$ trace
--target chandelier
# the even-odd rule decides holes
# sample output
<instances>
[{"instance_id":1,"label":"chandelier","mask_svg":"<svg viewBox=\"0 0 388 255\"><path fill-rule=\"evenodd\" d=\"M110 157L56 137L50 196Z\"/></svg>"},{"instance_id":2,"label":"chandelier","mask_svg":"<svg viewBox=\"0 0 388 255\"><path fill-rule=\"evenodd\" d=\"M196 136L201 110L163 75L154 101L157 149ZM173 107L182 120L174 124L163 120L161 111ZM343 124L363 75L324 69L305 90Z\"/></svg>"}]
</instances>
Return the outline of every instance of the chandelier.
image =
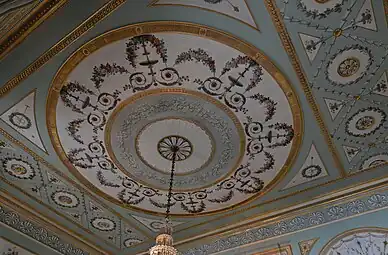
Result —
<instances>
[{"instance_id":1,"label":"chandelier","mask_svg":"<svg viewBox=\"0 0 388 255\"><path fill-rule=\"evenodd\" d=\"M170 178L169 187L167 198L167 202L165 222L164 226L161 229L160 234L156 238L156 245L152 247L149 251L150 255L177 255L177 250L173 246L172 229L170 219L170 214L172 193L175 170L176 161L181 161L187 159L191 154L192 150L192 146L190 142L185 138L180 136L169 136L160 140L158 144L158 151L160 155L171 162Z\"/></svg>"}]
</instances>

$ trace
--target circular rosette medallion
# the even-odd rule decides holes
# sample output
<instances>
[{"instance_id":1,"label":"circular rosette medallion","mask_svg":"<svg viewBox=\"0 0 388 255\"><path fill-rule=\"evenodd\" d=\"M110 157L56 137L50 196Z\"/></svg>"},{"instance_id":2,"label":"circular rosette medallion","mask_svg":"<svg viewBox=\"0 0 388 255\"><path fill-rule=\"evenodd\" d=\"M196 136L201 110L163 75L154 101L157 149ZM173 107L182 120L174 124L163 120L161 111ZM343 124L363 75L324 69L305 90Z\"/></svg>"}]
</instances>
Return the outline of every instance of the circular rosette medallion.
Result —
<instances>
[{"instance_id":1,"label":"circular rosette medallion","mask_svg":"<svg viewBox=\"0 0 388 255\"><path fill-rule=\"evenodd\" d=\"M134 32L139 30L131 26L110 32L86 44L69 59L59 72L50 91L47 116L52 140L62 160L79 179L100 195L118 204L140 210L157 213L165 212L173 153L176 149L176 162L171 209L172 213L178 215L195 215L225 210L248 201L268 191L284 174L293 161L300 143L301 115L297 99L286 80L269 61L255 48L223 33L206 27L213 37L196 37L199 31L206 28L195 25L176 26L172 23L159 23L142 24L141 32L152 29L152 33L139 35ZM234 50L233 45L240 45L240 51Z\"/></svg>"},{"instance_id":2,"label":"circular rosette medallion","mask_svg":"<svg viewBox=\"0 0 388 255\"><path fill-rule=\"evenodd\" d=\"M368 48L357 45L353 45L340 50L328 61L327 67L327 73L326 71L327 78L333 85L342 86L348 85L352 85L356 83L365 76L371 65L373 61L372 55Z\"/></svg>"}]
</instances>

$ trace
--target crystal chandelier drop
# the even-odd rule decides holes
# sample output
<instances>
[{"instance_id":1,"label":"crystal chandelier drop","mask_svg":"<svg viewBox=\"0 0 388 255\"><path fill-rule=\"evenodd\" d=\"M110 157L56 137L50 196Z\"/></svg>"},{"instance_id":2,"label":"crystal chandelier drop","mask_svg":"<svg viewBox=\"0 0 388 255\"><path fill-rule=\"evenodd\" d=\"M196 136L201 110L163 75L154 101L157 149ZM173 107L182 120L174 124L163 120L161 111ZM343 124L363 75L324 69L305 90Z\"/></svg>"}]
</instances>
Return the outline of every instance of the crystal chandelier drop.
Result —
<instances>
[{"instance_id":1,"label":"crystal chandelier drop","mask_svg":"<svg viewBox=\"0 0 388 255\"><path fill-rule=\"evenodd\" d=\"M183 144L181 140L185 138L172 136L173 137L167 137L163 139L159 142L158 149L160 154L166 159L171 160L170 180L167 200L167 204L165 221L165 225L161 229L160 234L156 238L156 245L150 249L150 255L177 255L178 253L176 249L173 246L172 229L170 221L170 215L171 203L173 184L174 179L175 165L177 160L183 160L190 156L191 153L187 154L187 148L179 145Z\"/></svg>"}]
</instances>

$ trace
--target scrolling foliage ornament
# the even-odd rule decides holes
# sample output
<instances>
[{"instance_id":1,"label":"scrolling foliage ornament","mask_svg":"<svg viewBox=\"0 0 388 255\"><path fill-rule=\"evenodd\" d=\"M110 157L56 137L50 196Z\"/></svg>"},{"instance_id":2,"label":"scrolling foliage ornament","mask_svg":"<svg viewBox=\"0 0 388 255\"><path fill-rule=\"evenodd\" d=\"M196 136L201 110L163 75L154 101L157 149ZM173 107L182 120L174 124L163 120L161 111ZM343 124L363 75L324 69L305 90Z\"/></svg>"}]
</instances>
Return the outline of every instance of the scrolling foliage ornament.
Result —
<instances>
[{"instance_id":1,"label":"scrolling foliage ornament","mask_svg":"<svg viewBox=\"0 0 388 255\"><path fill-rule=\"evenodd\" d=\"M216 112L208 111L199 111L183 98L199 95L229 114L240 136L239 150L232 148L224 153L217 163L219 167L224 163L235 162L233 168L212 186L184 191L173 191L172 212L176 215L204 214L228 209L244 203L265 193L283 176L294 160L301 142L302 118L297 99L289 84L272 63L255 48L225 33L206 27L187 23L169 22L151 22L126 27L109 32L91 41L72 55L59 71L54 80L48 97L47 116L51 139L58 154L75 176L97 193L113 202L152 213L161 213L166 206L166 190L145 184L123 171L107 145L107 132L110 137L109 123L112 113L133 97L144 99L156 94L175 94L175 100L159 100L158 105L165 107L163 111L151 104L144 103L139 114L131 117L134 125L148 118L147 112L164 112L174 108L180 113L186 110L194 115L209 119ZM163 40L176 36L183 36L182 32L194 40L206 38L230 46L234 53L229 59L223 59L224 65L217 71L218 64L210 52L200 48L191 47L174 55L167 51L176 47L168 45L169 40ZM126 62L116 62L96 63L89 78L68 79L85 58L96 56L97 51L110 43L125 42L119 50ZM270 80L278 85L282 95L280 102L260 92L260 87ZM57 126L59 108L67 108L72 115L63 128ZM277 116L279 111L283 111L284 105L289 118L288 122ZM128 157L127 167L137 168L134 157ZM58 130L64 131L71 142L64 141ZM258 115L253 112L252 104L263 109ZM223 127L226 125L215 121L209 125ZM196 74L193 68L201 70L203 76ZM117 84L125 80L124 83L111 87L112 81ZM224 142L233 138L227 136L222 138ZM133 100L132 107L136 107L136 100ZM66 152L62 148L65 142ZM233 133L228 128L229 135ZM72 142L72 147L66 146Z\"/></svg>"}]
</instances>

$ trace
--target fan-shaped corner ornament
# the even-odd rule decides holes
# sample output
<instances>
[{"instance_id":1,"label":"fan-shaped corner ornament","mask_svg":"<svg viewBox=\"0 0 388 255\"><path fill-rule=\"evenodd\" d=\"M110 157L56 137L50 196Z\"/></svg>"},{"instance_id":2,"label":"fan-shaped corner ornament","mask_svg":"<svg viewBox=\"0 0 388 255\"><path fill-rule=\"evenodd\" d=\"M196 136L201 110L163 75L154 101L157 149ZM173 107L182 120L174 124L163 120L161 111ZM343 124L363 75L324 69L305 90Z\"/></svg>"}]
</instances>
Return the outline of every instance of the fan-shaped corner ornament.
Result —
<instances>
[{"instance_id":1,"label":"fan-shaped corner ornament","mask_svg":"<svg viewBox=\"0 0 388 255\"><path fill-rule=\"evenodd\" d=\"M270 190L285 174L297 155L301 141L302 117L298 101L289 83L273 64L254 47L223 32L207 27L194 24L177 22L150 22L139 25L133 25L109 32L87 43L68 59L55 78L49 93L47 112L50 135L55 148L62 160L78 179L97 193L115 203L144 212L156 214L164 212L170 173L170 156L167 148L174 144L182 148L176 166L171 210L174 215L187 216L219 212L246 203Z\"/></svg>"},{"instance_id":2,"label":"fan-shaped corner ornament","mask_svg":"<svg viewBox=\"0 0 388 255\"><path fill-rule=\"evenodd\" d=\"M228 0L153 0L150 5L151 7L164 6L176 6L197 8L206 10L224 15L243 23L259 31L259 28L251 11L249 5L246 0L236 0L232 1Z\"/></svg>"}]
</instances>

